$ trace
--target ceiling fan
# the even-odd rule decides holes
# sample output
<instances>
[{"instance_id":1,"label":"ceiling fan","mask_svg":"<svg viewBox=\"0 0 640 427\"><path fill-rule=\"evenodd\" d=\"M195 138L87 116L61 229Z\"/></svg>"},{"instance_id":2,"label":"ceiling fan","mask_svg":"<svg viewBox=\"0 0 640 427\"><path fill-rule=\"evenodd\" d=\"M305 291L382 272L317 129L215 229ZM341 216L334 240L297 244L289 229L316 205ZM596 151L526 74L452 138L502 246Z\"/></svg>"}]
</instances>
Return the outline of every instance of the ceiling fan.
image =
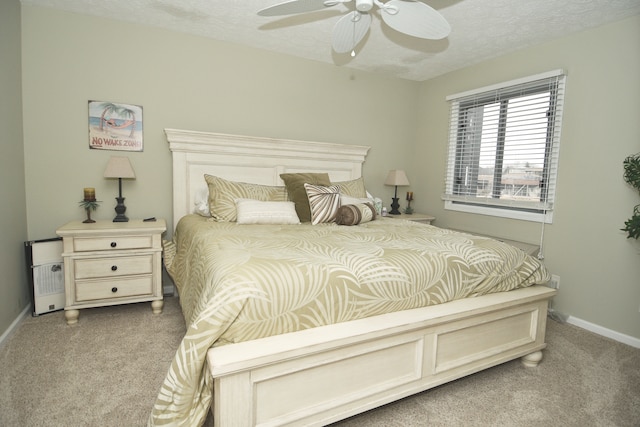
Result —
<instances>
[{"instance_id":1,"label":"ceiling fan","mask_svg":"<svg viewBox=\"0 0 640 427\"><path fill-rule=\"evenodd\" d=\"M338 53L346 53L351 51L351 56L355 56L355 48L368 32L372 19L370 13L375 5L379 9L381 18L388 26L397 31L417 38L438 40L447 37L451 30L450 25L439 12L422 2L411 0L391 0L384 2L380 0L355 0L355 9L349 12L337 21L334 27L332 35L332 46L334 51ZM257 12L261 16L274 16L287 15L317 11L343 3L348 3L354 0L290 0L263 9Z\"/></svg>"}]
</instances>

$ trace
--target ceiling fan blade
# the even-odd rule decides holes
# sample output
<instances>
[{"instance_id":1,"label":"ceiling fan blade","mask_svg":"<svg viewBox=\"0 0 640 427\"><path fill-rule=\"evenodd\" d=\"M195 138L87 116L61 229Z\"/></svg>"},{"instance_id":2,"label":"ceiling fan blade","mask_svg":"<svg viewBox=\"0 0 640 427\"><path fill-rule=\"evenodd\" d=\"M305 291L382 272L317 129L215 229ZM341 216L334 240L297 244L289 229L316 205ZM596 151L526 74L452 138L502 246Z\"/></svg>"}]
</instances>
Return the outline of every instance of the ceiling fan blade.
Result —
<instances>
[{"instance_id":1,"label":"ceiling fan blade","mask_svg":"<svg viewBox=\"0 0 640 427\"><path fill-rule=\"evenodd\" d=\"M258 11L257 14L261 16L276 16L303 13L319 10L336 5L337 4L352 0L290 0L288 1L271 6Z\"/></svg>"},{"instance_id":2,"label":"ceiling fan blade","mask_svg":"<svg viewBox=\"0 0 640 427\"><path fill-rule=\"evenodd\" d=\"M371 15L367 13L361 13L357 11L353 11L342 17L334 26L332 38L332 46L334 51L338 53L346 53L354 50L356 45L362 40L368 31L371 23Z\"/></svg>"},{"instance_id":3,"label":"ceiling fan blade","mask_svg":"<svg viewBox=\"0 0 640 427\"><path fill-rule=\"evenodd\" d=\"M381 7L381 15L384 22L395 30L414 37L437 40L447 37L451 30L450 25L441 14L429 6L419 1L390 0Z\"/></svg>"}]
</instances>

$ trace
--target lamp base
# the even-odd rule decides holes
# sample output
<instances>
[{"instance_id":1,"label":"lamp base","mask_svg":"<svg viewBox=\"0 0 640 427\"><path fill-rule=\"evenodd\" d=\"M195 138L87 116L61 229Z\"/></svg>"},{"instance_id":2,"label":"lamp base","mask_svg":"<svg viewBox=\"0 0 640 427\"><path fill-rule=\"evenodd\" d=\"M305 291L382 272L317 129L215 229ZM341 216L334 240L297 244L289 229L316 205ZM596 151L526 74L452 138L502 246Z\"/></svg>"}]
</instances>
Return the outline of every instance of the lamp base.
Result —
<instances>
[{"instance_id":1,"label":"lamp base","mask_svg":"<svg viewBox=\"0 0 640 427\"><path fill-rule=\"evenodd\" d=\"M126 211L126 207L124 204L125 197L116 197L117 202L117 206L115 208L116 216L113 220L113 222L127 222L129 221L128 217L124 214Z\"/></svg>"},{"instance_id":2,"label":"lamp base","mask_svg":"<svg viewBox=\"0 0 640 427\"><path fill-rule=\"evenodd\" d=\"M393 197L395 198L392 198L391 211L389 211L389 214L394 215L400 215L401 213L399 210L400 205L398 201L399 200L397 197Z\"/></svg>"}]
</instances>

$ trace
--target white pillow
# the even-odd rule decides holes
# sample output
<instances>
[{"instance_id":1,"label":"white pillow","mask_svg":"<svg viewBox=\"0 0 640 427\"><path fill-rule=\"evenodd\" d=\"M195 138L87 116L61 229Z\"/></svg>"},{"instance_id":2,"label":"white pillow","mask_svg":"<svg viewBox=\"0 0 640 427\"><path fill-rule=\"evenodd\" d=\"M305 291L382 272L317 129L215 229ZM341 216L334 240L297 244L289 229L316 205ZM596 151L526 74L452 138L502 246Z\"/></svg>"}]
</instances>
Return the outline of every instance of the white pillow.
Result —
<instances>
[{"instance_id":1,"label":"white pillow","mask_svg":"<svg viewBox=\"0 0 640 427\"><path fill-rule=\"evenodd\" d=\"M250 199L236 199L237 221L238 224L301 224L295 209L295 203L288 201L284 202L278 201L262 201Z\"/></svg>"},{"instance_id":2,"label":"white pillow","mask_svg":"<svg viewBox=\"0 0 640 427\"><path fill-rule=\"evenodd\" d=\"M211 216L209 206L209 191L207 187L204 187L197 190L195 194L194 206L194 212L202 216L209 217Z\"/></svg>"}]
</instances>

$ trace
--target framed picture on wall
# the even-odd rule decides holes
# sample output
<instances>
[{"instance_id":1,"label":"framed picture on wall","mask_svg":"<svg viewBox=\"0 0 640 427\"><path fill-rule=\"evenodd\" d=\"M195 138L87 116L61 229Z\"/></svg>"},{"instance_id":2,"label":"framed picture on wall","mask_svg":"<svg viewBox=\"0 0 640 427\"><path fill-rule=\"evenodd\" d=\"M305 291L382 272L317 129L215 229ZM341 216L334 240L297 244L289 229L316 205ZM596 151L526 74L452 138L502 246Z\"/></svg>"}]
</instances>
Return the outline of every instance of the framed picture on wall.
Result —
<instances>
[{"instance_id":1,"label":"framed picture on wall","mask_svg":"<svg viewBox=\"0 0 640 427\"><path fill-rule=\"evenodd\" d=\"M104 101L95 101L91 100L88 102L89 120L89 145L90 149L94 149L124 151L143 151L143 111L142 106Z\"/></svg>"}]
</instances>

